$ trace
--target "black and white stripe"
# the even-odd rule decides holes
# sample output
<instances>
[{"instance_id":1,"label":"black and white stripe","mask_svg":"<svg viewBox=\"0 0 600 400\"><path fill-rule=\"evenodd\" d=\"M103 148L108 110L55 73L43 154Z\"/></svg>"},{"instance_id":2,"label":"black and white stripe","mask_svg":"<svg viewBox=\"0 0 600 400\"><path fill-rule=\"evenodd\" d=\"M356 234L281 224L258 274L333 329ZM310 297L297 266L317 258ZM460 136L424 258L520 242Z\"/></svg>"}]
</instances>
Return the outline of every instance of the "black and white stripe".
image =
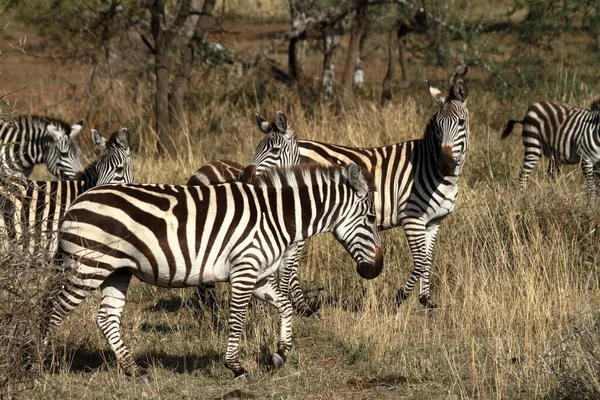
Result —
<instances>
[{"instance_id":1,"label":"black and white stripe","mask_svg":"<svg viewBox=\"0 0 600 400\"><path fill-rule=\"evenodd\" d=\"M55 327L95 289L101 287L102 300L97 322L126 373L135 373L139 369L120 337L120 320L129 283L132 275L147 283L164 287L186 287L208 282L231 282L231 290L228 343L225 359L226 366L238 377L246 374L239 362L238 349L248 303L252 295L275 306L279 311L281 327L278 349L272 358L275 367L282 366L291 347L291 304L267 278L275 271L290 244L323 232L332 232L357 263L357 272L366 279L376 278L382 270L383 262L374 209L367 182L356 164L346 168L334 167L297 168L277 170L257 178L250 184L241 182L210 186L186 186L141 184L109 185L90 189L76 200L67 213L60 229L57 261L66 266L66 281L55 288L57 294L47 296L48 318L43 322L42 331L45 335Z\"/></svg>"},{"instance_id":2,"label":"black and white stripe","mask_svg":"<svg viewBox=\"0 0 600 400\"><path fill-rule=\"evenodd\" d=\"M82 129L82 122L70 126L62 120L47 117L35 116L21 116L13 121L0 121L0 164L5 174L26 179L31 173L35 165L45 163L50 173L60 179L72 179L83 169L80 160L81 152L75 141L76 137Z\"/></svg>"},{"instance_id":3,"label":"black and white stripe","mask_svg":"<svg viewBox=\"0 0 600 400\"><path fill-rule=\"evenodd\" d=\"M132 183L134 178L132 162L129 149L129 132L124 127L107 141L95 130L91 131L92 140L101 153L98 158L72 181L29 181L11 178L3 183L3 189L0 195L0 228L6 236L2 247L6 250L18 246L31 253L53 254L57 243L57 233L60 221L77 196L92 187L110 183Z\"/></svg>"},{"instance_id":4,"label":"black and white stripe","mask_svg":"<svg viewBox=\"0 0 600 400\"><path fill-rule=\"evenodd\" d=\"M523 120L510 119L502 134L503 139L510 135L515 124L523 124L522 137L524 148L524 156L523 165L519 178L520 189L524 191L530 173L543 155L550 158L547 174L552 178L556 164L575 164L581 162L588 193L591 200L595 200L597 193L596 178L600 157L600 107L598 102L592 103L590 110L576 108L564 103L556 102L541 101L533 104L529 107Z\"/></svg>"},{"instance_id":5,"label":"black and white stripe","mask_svg":"<svg viewBox=\"0 0 600 400\"><path fill-rule=\"evenodd\" d=\"M466 106L467 88L462 80L458 80L451 88L448 96L444 96L438 89L430 87L430 93L441 107L427 124L423 139L399 143L389 146L373 148L356 148L303 140L297 141L302 163L312 163L342 165L354 162L373 177L376 190L374 197L379 229L386 229L403 226L413 257L413 272L398 292L397 303L402 302L410 293L419 279L420 283L419 301L426 307L435 307L429 292L429 277L436 237L440 222L453 211L458 194L458 180L463 167L468 146L469 126L469 114ZM296 308L310 315L310 309L306 306L298 280L296 263L290 267L288 277L283 269L280 285L289 286Z\"/></svg>"}]
</instances>

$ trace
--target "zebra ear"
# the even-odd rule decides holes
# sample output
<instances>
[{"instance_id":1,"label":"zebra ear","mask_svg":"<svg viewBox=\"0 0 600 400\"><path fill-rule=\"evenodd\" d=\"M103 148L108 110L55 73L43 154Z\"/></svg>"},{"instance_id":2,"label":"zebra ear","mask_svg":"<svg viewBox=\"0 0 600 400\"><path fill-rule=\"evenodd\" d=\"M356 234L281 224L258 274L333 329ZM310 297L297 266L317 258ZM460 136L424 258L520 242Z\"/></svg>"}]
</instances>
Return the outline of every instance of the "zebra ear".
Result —
<instances>
[{"instance_id":1,"label":"zebra ear","mask_svg":"<svg viewBox=\"0 0 600 400\"><path fill-rule=\"evenodd\" d=\"M91 129L91 134L92 140L96 148L102 152L104 152L106 149L107 140L96 130L95 129Z\"/></svg>"},{"instance_id":2,"label":"zebra ear","mask_svg":"<svg viewBox=\"0 0 600 400\"><path fill-rule=\"evenodd\" d=\"M130 136L128 130L124 127L122 127L119 131L116 137L116 141L117 143L122 149L127 150L129 149L129 140Z\"/></svg>"},{"instance_id":3,"label":"zebra ear","mask_svg":"<svg viewBox=\"0 0 600 400\"><path fill-rule=\"evenodd\" d=\"M260 117L258 113L255 113L255 118L258 126L262 133L263 132L265 134L269 134L269 123L261 117Z\"/></svg>"},{"instance_id":4,"label":"zebra ear","mask_svg":"<svg viewBox=\"0 0 600 400\"><path fill-rule=\"evenodd\" d=\"M468 95L468 91L466 85L462 79L458 79L453 85L450 90L449 97L450 100L455 99L465 103Z\"/></svg>"},{"instance_id":5,"label":"zebra ear","mask_svg":"<svg viewBox=\"0 0 600 400\"><path fill-rule=\"evenodd\" d=\"M348 165L347 170L348 179L350 184L356 191L361 197L368 195L369 191L369 188L366 180L362 173L361 169L353 162Z\"/></svg>"},{"instance_id":6,"label":"zebra ear","mask_svg":"<svg viewBox=\"0 0 600 400\"><path fill-rule=\"evenodd\" d=\"M82 125L83 121L81 121L71 126L71 129L69 135L70 138L74 138L80 133L82 129Z\"/></svg>"},{"instance_id":7,"label":"zebra ear","mask_svg":"<svg viewBox=\"0 0 600 400\"><path fill-rule=\"evenodd\" d=\"M426 82L428 86L429 90L429 91L433 99L437 101L438 103L442 104L446 101L446 96L440 90L436 88L431 86L427 80Z\"/></svg>"},{"instance_id":8,"label":"zebra ear","mask_svg":"<svg viewBox=\"0 0 600 400\"><path fill-rule=\"evenodd\" d=\"M58 128L54 125L53 124L49 124L48 126L47 124L47 131L49 132L55 142L56 141L58 140L65 135L64 131L62 129Z\"/></svg>"}]
</instances>

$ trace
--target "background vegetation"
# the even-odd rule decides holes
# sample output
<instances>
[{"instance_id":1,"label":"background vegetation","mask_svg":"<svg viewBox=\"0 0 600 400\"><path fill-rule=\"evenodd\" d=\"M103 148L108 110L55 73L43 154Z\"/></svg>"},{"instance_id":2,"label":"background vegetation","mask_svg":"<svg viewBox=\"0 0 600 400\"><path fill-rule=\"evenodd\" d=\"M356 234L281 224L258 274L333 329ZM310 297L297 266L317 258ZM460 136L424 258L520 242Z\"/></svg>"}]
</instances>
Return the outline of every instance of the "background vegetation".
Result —
<instances>
[{"instance_id":1,"label":"background vegetation","mask_svg":"<svg viewBox=\"0 0 600 400\"><path fill-rule=\"evenodd\" d=\"M382 145L420 137L436 106L430 99L423 80L445 90L452 75L464 75L470 90L471 141L456 212L442 224L433 268L432 293L442 308L427 314L413 297L399 309L392 306L394 295L411 270L411 257L401 228L384 233L386 270L373 282L360 281L340 246L326 235L310 241L299 272L308 296L322 306L320 322L294 318L295 344L288 364L274 376L268 372L265 357L277 342L276 312L253 302L240 357L253 375L249 383L234 382L223 364L226 336L226 307L214 324L206 313L190 308L190 290L164 290L136 283L131 287L123 320L124 337L137 359L148 365L155 382L149 384L121 375L95 323L98 297L89 298L58 330L48 367L40 376L20 368L22 351L35 343L36 306L50 267L40 257L3 257L0 287L2 299L0 381L4 395L28 398L261 398L294 399L501 398L599 398L599 210L588 205L579 167L566 167L554 183L543 176L544 162L537 168L524 196L516 191L516 179L522 161L522 143L518 132L501 143L499 136L507 118L522 118L528 105L539 99L560 100L583 108L599 97L598 6L594 1L425 1L421 3L397 2L366 6L365 27L358 48L365 83L348 89L335 74L332 95L323 100L324 37L331 33L307 30L301 83L288 69L288 41L271 51L265 61L254 63L255 55L292 27L290 4L282 0L234 0L216 3L197 58L189 69L189 85L184 97L185 120L172 128L176 152L157 157L155 58L136 30L148 29L149 10L140 2L14 2L8 10L18 17L18 24L9 25L0 43L3 50L27 35L26 55L14 55L0 64L5 92L28 88L10 96L18 112L48 114L74 121L83 116L87 129L94 127L105 134L126 125L132 135L137 182L184 183L197 168L214 158L248 161L261 137L251 115L256 111L271 118L282 109L299 137L357 146ZM103 29L89 24L117 5L138 7L138 25L117 19L107 26L107 41L98 40ZM346 67L355 18L351 12L336 32L340 42L331 59L338 73ZM196 20L190 19L173 42L169 83L173 84ZM338 14L361 3L305 3L307 18ZM388 101L383 103L384 79L389 73L389 38L395 36L401 49L395 56ZM167 2L166 21L171 23L179 4ZM90 159L94 158L86 134L80 140ZM38 178L49 177L42 169L35 171ZM227 286L221 287L225 306ZM427 19L418 13L422 5Z\"/></svg>"}]
</instances>

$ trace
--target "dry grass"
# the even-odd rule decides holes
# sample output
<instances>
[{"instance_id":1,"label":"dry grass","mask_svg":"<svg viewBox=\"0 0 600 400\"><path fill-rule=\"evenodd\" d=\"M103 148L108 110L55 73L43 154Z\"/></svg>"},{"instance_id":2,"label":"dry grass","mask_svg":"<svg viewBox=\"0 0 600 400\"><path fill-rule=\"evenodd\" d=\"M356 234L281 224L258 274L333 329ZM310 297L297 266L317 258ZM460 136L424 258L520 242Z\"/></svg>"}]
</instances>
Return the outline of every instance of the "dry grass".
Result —
<instances>
[{"instance_id":1,"label":"dry grass","mask_svg":"<svg viewBox=\"0 0 600 400\"><path fill-rule=\"evenodd\" d=\"M294 319L295 344L287 365L274 376L265 368L265 356L277 343L276 312L255 303L249 315L240 358L252 375L249 383L234 382L223 364L226 338L225 311L215 326L207 315L198 315L186 305L191 293L187 290L165 290L134 282L129 293L121 331L135 357L148 365L155 383L149 384L121 375L94 321L99 297L93 296L61 325L54 340L54 358L36 386L21 395L26 398L212 399L226 395L258 399L537 398L596 398L600 394L598 333L599 315L598 264L600 254L598 209L588 207L579 167L566 167L554 184L543 178L544 162L536 169L524 196L514 189L523 154L518 133L501 143L499 136L506 117L519 117L534 98L564 98L581 107L590 103L599 93L578 87L580 82L591 85L554 60L555 70L563 69L562 78L514 98L494 92L479 81L470 82L471 140L456 212L442 224L433 269L432 294L441 307L431 314L422 310L414 296L399 309L392 307L393 297L411 270L411 257L401 228L384 233L386 267L380 277L370 282L360 280L340 246L327 235L310 240L301 263L300 275L308 294L323 304L321 321ZM246 162L261 137L251 116L255 110L272 117L276 110L284 110L299 137L360 146L373 146L420 137L427 120L436 108L422 85L396 98L393 107L381 111L368 94L342 110L319 102L305 105L289 87L263 83L254 76L241 80L215 70L198 77L196 82L212 82L209 88L198 83L190 101L194 104L180 148L185 149L176 160L154 159L148 86L142 84L133 101L124 85L115 87L103 104L80 103L74 110L69 103L53 108L57 115L70 116L85 113L91 126L128 126L133 138L137 182L184 183L194 170L210 159L225 158Z\"/></svg>"}]
</instances>

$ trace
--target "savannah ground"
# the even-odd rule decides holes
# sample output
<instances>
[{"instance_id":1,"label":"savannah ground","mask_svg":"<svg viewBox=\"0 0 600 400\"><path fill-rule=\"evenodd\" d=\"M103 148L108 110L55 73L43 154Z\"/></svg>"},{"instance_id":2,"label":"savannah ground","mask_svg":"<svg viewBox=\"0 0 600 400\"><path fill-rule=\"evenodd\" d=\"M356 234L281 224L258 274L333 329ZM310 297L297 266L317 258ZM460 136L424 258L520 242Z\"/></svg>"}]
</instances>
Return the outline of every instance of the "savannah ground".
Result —
<instances>
[{"instance_id":1,"label":"savannah ground","mask_svg":"<svg viewBox=\"0 0 600 400\"><path fill-rule=\"evenodd\" d=\"M393 304L394 296L412 269L409 249L401 228L384 232L385 269L375 281L362 281L342 248L327 234L309 241L299 268L306 295L321 306L321 321L293 318L294 346L286 365L274 375L268 369L268 356L277 342L277 312L253 300L239 357L251 375L249 382L236 382L223 364L226 343L227 285L220 285L221 310L216 321L191 307L192 290L164 290L133 281L122 321L123 336L135 358L148 367L153 383L123 376L94 321L99 294L92 296L63 323L54 337L54 357L36 385L14 383L9 394L22 398L215 399L219 398L310 399L596 398L600 392L599 208L589 207L579 166L565 167L553 183L544 178L546 159L538 165L523 196L515 188L523 154L519 128L504 142L499 137L507 118L522 118L528 105L539 99L560 100L584 108L599 96L598 55L585 35L570 32L552 43L551 51L524 51L518 58L510 55L515 40L508 31L497 36L501 81L477 66L467 76L471 137L456 210L441 226L432 272L432 295L441 308L427 313L412 296L398 309ZM151 80L141 81L134 94L118 79L101 95L87 96L88 70L82 65L53 63L41 56L52 53L41 45L33 27L12 24L4 33L1 48L27 35L27 55L14 55L1 66L5 91L28 87L12 97L19 112L55 115L73 121L85 116L86 129L79 139L90 160L89 127L106 134L125 125L132 134L136 181L183 184L196 169L211 159L223 158L247 162L261 137L252 116L255 111L272 119L278 109L285 112L298 137L356 146L377 146L421 137L426 123L437 108L427 91L423 79L446 91L453 66L433 68L415 53L410 61L412 80L408 88L397 90L390 108L379 108L380 83L385 73L385 35L374 33L368 38L364 60L366 87L354 100L341 106L319 100L318 94L294 89L255 72L240 78L225 69L196 68L189 98L189 121L178 158L156 158L152 122ZM234 49L257 49L289 28L274 2L263 2L261 8L242 2L224 21L230 32L214 37ZM314 48L308 54L308 76L318 76L320 57ZM472 13L486 16L486 2L478 2ZM285 65L285 46L272 58ZM498 5L490 18L507 11ZM41 167L35 177L48 177ZM344 50L336 56L343 62Z\"/></svg>"}]
</instances>

